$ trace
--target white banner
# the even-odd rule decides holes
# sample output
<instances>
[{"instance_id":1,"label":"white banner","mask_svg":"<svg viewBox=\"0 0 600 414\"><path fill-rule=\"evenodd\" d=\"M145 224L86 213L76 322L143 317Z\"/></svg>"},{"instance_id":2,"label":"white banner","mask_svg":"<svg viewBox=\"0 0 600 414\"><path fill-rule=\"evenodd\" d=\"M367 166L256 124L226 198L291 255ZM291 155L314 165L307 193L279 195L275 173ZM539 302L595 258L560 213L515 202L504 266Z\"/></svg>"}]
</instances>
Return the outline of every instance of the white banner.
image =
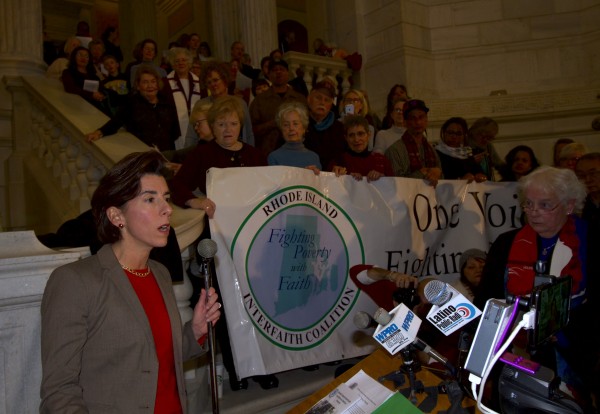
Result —
<instances>
[{"instance_id":1,"label":"white banner","mask_svg":"<svg viewBox=\"0 0 600 414\"><path fill-rule=\"evenodd\" d=\"M323 172L316 177L311 170L289 167L267 167L212 169L207 172L207 194L217 205L214 218L209 220L212 238L218 243L218 252L215 259L237 371L241 377L278 372L303 366L359 356L372 352L374 345L373 339L353 326L352 317L359 310L372 314L377 307L369 297L360 291L348 276L351 266L366 263L417 276L436 276L447 282L458 277L458 265L461 252L472 247L487 251L491 242L501 233L520 226L520 211L515 184L501 183L468 184L464 181L441 181L435 189L420 180L385 177L371 183Z\"/></svg>"}]
</instances>

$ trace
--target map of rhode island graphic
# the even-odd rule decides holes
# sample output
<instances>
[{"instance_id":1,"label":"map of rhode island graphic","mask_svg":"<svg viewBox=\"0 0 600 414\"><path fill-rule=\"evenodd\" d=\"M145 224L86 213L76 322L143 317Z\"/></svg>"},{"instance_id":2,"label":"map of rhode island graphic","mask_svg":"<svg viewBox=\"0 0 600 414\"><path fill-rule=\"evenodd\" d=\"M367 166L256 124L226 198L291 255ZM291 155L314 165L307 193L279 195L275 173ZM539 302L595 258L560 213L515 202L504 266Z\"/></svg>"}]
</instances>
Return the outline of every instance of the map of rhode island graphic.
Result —
<instances>
[{"instance_id":1,"label":"map of rhode island graphic","mask_svg":"<svg viewBox=\"0 0 600 414\"><path fill-rule=\"evenodd\" d=\"M329 260L333 249L320 245L321 236L318 231L317 224L317 217L296 216L288 215L285 219L285 234L294 247L284 250L280 270L281 286L287 289L279 289L277 298L275 302L275 318L294 308L305 308L309 303L318 298L338 291L341 277L337 263Z\"/></svg>"},{"instance_id":2,"label":"map of rhode island graphic","mask_svg":"<svg viewBox=\"0 0 600 414\"><path fill-rule=\"evenodd\" d=\"M344 285L345 270L348 266L347 252L342 237L334 226L325 218L311 207L298 205L290 208L283 214L277 215L267 222L256 235L248 254L248 282L259 306L276 323L291 329L304 329L316 323L336 302Z\"/></svg>"}]
</instances>

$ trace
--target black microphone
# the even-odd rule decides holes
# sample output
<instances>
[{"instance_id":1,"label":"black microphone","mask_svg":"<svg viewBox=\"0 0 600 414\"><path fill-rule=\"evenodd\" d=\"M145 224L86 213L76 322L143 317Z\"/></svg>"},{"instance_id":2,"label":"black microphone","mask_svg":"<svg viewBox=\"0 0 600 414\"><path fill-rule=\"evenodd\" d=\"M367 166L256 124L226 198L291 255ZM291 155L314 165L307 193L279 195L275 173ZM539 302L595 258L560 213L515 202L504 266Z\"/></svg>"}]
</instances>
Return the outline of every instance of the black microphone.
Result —
<instances>
[{"instance_id":1,"label":"black microphone","mask_svg":"<svg viewBox=\"0 0 600 414\"><path fill-rule=\"evenodd\" d=\"M438 306L442 306L452 299L453 294L447 287L447 283L439 280L432 280L426 284L424 290L424 295L427 300L432 304Z\"/></svg>"},{"instance_id":2,"label":"black microphone","mask_svg":"<svg viewBox=\"0 0 600 414\"><path fill-rule=\"evenodd\" d=\"M210 267L210 263L217 252L217 246L216 242L210 239L202 239L197 246L197 251L199 255L202 269L202 274L204 278L204 286L206 293L206 300L208 303L208 294L209 290L212 286L212 281ZM208 342L211 356L210 361L211 398L212 402L213 413L219 413L218 390L216 368L216 338L213 324L209 321L207 322L208 328Z\"/></svg>"}]
</instances>

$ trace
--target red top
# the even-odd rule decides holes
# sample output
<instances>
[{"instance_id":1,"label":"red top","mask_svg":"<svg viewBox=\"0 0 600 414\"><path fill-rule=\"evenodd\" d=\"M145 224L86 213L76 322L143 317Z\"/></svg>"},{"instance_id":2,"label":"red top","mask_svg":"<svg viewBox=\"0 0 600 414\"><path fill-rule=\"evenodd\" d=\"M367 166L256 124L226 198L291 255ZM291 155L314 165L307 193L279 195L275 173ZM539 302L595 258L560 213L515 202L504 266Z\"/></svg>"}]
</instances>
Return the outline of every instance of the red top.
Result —
<instances>
[{"instance_id":1,"label":"red top","mask_svg":"<svg viewBox=\"0 0 600 414\"><path fill-rule=\"evenodd\" d=\"M157 357L159 362L158 377L154 413L167 414L182 414L182 410L177 383L171 325L168 313L159 287L152 273L145 277L140 277L125 271L144 309L152 331ZM135 271L143 273L145 269Z\"/></svg>"}]
</instances>

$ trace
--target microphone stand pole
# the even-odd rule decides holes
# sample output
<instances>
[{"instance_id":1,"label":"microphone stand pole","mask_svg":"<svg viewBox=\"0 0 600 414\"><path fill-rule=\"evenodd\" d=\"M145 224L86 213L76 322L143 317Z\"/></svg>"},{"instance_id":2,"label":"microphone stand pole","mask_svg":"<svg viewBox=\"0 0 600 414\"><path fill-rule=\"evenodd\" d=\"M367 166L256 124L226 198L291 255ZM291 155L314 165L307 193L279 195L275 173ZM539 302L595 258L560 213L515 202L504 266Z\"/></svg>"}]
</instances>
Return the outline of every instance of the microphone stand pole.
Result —
<instances>
[{"instance_id":1,"label":"microphone stand pole","mask_svg":"<svg viewBox=\"0 0 600 414\"><path fill-rule=\"evenodd\" d=\"M208 326L208 341L210 353L210 376L211 386L212 408L213 414L219 414L219 409L218 386L216 368L216 349L215 332L213 324L211 322L207 322ZM202 274L203 272L205 290L207 295L209 290L212 285L211 273L209 269L210 261L203 258L202 263Z\"/></svg>"}]
</instances>

